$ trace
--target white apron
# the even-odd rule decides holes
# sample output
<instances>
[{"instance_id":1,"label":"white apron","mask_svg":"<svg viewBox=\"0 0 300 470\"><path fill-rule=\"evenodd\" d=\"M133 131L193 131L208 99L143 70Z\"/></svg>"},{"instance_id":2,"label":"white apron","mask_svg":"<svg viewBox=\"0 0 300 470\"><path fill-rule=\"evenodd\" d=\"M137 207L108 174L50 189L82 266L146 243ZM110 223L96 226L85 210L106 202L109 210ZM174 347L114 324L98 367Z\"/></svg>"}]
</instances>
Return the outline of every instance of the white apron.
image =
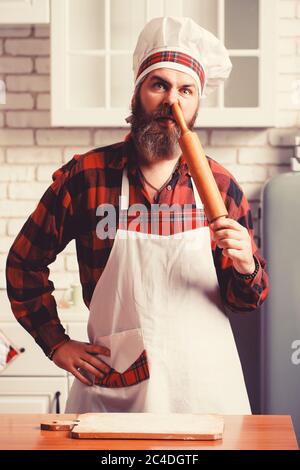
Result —
<instances>
[{"instance_id":1,"label":"white apron","mask_svg":"<svg viewBox=\"0 0 300 470\"><path fill-rule=\"evenodd\" d=\"M251 414L243 373L230 324L223 307L211 249L210 228L205 226L177 234L164 236L118 229L107 264L96 286L91 300L88 332L90 343L108 346L111 350L111 357L98 356L119 372L123 372L131 366L145 348L148 360L149 378L133 385L115 388L109 388L98 385L86 386L75 378L66 406L66 413L107 412L142 412ZM121 209L128 209L129 193L128 177L126 168L123 172L121 195ZM203 208L197 189L192 181L197 208Z\"/></svg>"}]
</instances>

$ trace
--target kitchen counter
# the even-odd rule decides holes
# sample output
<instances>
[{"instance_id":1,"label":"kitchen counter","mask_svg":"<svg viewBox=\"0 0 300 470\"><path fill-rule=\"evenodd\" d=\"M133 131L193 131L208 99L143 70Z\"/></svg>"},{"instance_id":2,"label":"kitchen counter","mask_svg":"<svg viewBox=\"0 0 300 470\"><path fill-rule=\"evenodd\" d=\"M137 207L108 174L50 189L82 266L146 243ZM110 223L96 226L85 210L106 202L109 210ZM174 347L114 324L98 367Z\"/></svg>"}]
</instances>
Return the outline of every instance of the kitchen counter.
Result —
<instances>
[{"instance_id":1,"label":"kitchen counter","mask_svg":"<svg viewBox=\"0 0 300 470\"><path fill-rule=\"evenodd\" d=\"M76 419L76 414L0 414L0 450L7 450L61 450L65 449L72 450L86 449L109 450L159 450L170 449L175 450L230 449L234 450L243 449L260 450L274 449L297 450L298 448L291 417L287 416L252 415L248 416L225 416L225 427L223 440L217 441L148 440L121 440L117 439L93 440L73 439L69 437L69 431L40 431L40 422L50 420L67 420Z\"/></svg>"}]
</instances>

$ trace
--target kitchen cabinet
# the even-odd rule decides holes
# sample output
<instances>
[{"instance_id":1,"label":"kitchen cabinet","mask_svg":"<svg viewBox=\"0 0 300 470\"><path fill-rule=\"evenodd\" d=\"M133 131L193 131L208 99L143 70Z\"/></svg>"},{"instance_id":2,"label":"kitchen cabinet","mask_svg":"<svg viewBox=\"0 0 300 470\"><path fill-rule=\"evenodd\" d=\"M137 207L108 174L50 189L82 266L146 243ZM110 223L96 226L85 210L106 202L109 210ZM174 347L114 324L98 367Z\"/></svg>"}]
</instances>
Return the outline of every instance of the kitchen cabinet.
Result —
<instances>
[{"instance_id":1,"label":"kitchen cabinet","mask_svg":"<svg viewBox=\"0 0 300 470\"><path fill-rule=\"evenodd\" d=\"M4 377L0 376L0 413L49 413L64 412L65 405L68 393L68 383L67 378L41 377Z\"/></svg>"},{"instance_id":2,"label":"kitchen cabinet","mask_svg":"<svg viewBox=\"0 0 300 470\"><path fill-rule=\"evenodd\" d=\"M50 19L50 11L49 0L0 0L0 24L40 24L49 23Z\"/></svg>"},{"instance_id":3,"label":"kitchen cabinet","mask_svg":"<svg viewBox=\"0 0 300 470\"><path fill-rule=\"evenodd\" d=\"M53 126L66 126L129 127L125 120L130 113L130 102L133 91L132 55L139 33L147 21L154 17L166 15L177 16L188 16L220 38L228 50L234 69L225 84L207 98L201 101L199 116L196 122L196 127L268 127L276 125L276 79L276 3L272 0L206 0L117 0L51 0L51 64L52 76L51 117Z\"/></svg>"},{"instance_id":4,"label":"kitchen cabinet","mask_svg":"<svg viewBox=\"0 0 300 470\"><path fill-rule=\"evenodd\" d=\"M64 412L67 396L74 379L73 375L58 367L46 357L40 348L22 326L17 322L12 313L6 292L0 291L0 329L16 348L24 351L8 363L7 367L0 372L0 413L49 413ZM58 309L59 317L70 337L80 341L88 341L87 330L88 308L83 304L64 309Z\"/></svg>"},{"instance_id":5,"label":"kitchen cabinet","mask_svg":"<svg viewBox=\"0 0 300 470\"><path fill-rule=\"evenodd\" d=\"M0 328L7 338L8 338L20 349L24 349L24 352L21 354L7 366L0 376L48 376L46 377L55 376L66 376L66 372L63 370L56 367L54 363L47 358L31 336L26 331L17 321L13 322L0 322Z\"/></svg>"}]
</instances>

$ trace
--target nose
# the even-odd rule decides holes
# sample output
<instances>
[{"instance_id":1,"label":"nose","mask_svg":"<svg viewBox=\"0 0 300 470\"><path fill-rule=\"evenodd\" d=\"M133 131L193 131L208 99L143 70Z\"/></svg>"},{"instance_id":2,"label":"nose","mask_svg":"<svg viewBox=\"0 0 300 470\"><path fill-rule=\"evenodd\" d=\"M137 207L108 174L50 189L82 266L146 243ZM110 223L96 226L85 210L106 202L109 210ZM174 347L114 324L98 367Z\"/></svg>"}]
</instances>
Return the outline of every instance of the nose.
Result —
<instances>
[{"instance_id":1,"label":"nose","mask_svg":"<svg viewBox=\"0 0 300 470\"><path fill-rule=\"evenodd\" d=\"M167 104L170 108L175 102L178 102L178 98L176 89L171 89L170 87L169 91L168 89L164 95L163 103L166 107Z\"/></svg>"}]
</instances>

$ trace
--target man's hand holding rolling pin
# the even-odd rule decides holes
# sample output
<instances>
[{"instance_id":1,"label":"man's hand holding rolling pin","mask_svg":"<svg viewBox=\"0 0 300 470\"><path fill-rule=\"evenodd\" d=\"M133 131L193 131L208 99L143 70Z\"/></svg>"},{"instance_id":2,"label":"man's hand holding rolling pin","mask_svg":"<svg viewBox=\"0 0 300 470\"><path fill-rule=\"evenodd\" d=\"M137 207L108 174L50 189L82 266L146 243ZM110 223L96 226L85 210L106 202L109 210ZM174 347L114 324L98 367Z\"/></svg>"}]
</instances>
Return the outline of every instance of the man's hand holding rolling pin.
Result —
<instances>
[{"instance_id":1,"label":"man's hand holding rolling pin","mask_svg":"<svg viewBox=\"0 0 300 470\"><path fill-rule=\"evenodd\" d=\"M204 205L208 220L214 220L209 226L213 232L213 239L216 243L218 247L223 249L222 254L232 259L234 268L241 274L252 274L255 270L255 262L253 257L251 239L247 229L233 219L227 217L228 213L202 147L200 140L196 133L189 130L185 122L183 114L179 102L174 102L172 106L172 112L181 131L181 137L179 141L180 146L187 161L191 172Z\"/></svg>"},{"instance_id":2,"label":"man's hand holding rolling pin","mask_svg":"<svg viewBox=\"0 0 300 470\"><path fill-rule=\"evenodd\" d=\"M255 268L255 262L253 256L250 236L246 228L233 219L221 217L210 224L210 227L213 232L212 238L216 243L219 248L223 249L223 255L228 257L232 260L234 268L241 274L250 274L254 272Z\"/></svg>"}]
</instances>

